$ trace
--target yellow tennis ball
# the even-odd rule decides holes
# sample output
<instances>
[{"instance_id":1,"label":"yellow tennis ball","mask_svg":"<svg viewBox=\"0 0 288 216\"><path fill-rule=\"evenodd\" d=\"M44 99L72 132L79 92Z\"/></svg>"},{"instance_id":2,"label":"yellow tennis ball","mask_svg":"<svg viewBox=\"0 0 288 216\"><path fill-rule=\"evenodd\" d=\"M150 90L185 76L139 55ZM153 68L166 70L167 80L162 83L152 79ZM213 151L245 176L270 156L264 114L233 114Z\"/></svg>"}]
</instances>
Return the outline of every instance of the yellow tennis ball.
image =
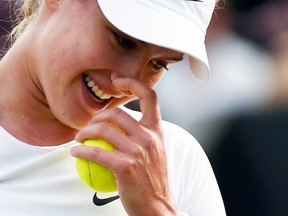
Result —
<instances>
[{"instance_id":1,"label":"yellow tennis ball","mask_svg":"<svg viewBox=\"0 0 288 216\"><path fill-rule=\"evenodd\" d=\"M117 188L116 179L112 171L106 167L103 166L98 163L93 161L89 161L81 158L77 158L76 161L76 166L78 174L79 175L81 180L88 186L93 189L99 192L113 192L117 191ZM83 144L89 146L98 147L112 152L115 148L109 143L106 141L102 139L91 139L84 141Z\"/></svg>"}]
</instances>

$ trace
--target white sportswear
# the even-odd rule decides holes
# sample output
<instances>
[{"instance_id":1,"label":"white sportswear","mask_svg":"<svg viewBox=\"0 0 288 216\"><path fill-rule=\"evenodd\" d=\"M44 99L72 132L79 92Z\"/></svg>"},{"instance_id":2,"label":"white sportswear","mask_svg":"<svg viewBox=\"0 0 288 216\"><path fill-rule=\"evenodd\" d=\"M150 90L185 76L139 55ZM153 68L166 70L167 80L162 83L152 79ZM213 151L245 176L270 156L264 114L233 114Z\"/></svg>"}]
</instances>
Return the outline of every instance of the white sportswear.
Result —
<instances>
[{"instance_id":1,"label":"white sportswear","mask_svg":"<svg viewBox=\"0 0 288 216\"><path fill-rule=\"evenodd\" d=\"M47 147L37 147L20 141L8 133L0 126L0 216L77 216L81 215L88 216L122 216L127 215L119 199L102 206L96 206L92 200L95 192L81 182L76 172L75 163L75 158L71 156L69 152L70 148L78 144L75 140L59 146ZM168 160L169 184L179 209L184 215L195 216L226 216L221 195L211 166L203 150L197 141L187 132L181 128L173 124L163 121L166 151ZM140 119L141 113L122 108L136 119ZM97 194L101 198L115 196L115 193Z\"/></svg>"}]
</instances>

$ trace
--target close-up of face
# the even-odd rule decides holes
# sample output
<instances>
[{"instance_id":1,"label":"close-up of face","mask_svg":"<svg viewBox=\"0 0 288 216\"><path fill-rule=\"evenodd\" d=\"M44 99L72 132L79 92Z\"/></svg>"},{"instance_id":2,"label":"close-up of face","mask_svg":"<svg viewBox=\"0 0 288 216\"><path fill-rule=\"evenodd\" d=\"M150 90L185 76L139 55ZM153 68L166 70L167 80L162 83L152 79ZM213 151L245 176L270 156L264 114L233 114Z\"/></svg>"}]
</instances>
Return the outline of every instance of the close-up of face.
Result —
<instances>
[{"instance_id":1,"label":"close-up of face","mask_svg":"<svg viewBox=\"0 0 288 216\"><path fill-rule=\"evenodd\" d=\"M52 5L41 6L40 12L34 28L37 32L36 37L32 39L35 41L36 46L32 48L30 52L33 56L33 67L30 68L30 72L36 83L47 99L47 104L58 119L69 126L78 129L85 125L91 119L93 114L105 108L123 104L134 98L125 96L112 83L112 76L131 77L142 81L151 88L155 86L167 69L168 65L182 60L183 54L178 52L143 42L127 35L115 28L104 16L95 0L80 1L76 0L62 1L56 8Z\"/></svg>"}]
</instances>

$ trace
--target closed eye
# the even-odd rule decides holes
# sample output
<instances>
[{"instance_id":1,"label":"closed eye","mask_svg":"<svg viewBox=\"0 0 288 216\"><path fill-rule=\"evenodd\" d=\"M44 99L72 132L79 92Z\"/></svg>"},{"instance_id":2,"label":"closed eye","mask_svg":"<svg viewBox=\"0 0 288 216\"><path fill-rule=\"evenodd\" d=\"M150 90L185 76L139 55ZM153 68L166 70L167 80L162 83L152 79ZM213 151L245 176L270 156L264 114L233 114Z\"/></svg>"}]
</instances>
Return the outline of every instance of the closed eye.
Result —
<instances>
[{"instance_id":1,"label":"closed eye","mask_svg":"<svg viewBox=\"0 0 288 216\"><path fill-rule=\"evenodd\" d=\"M133 50L137 49L137 43L130 39L117 33L113 31L113 33L117 41L118 45L122 48L126 50Z\"/></svg>"}]
</instances>

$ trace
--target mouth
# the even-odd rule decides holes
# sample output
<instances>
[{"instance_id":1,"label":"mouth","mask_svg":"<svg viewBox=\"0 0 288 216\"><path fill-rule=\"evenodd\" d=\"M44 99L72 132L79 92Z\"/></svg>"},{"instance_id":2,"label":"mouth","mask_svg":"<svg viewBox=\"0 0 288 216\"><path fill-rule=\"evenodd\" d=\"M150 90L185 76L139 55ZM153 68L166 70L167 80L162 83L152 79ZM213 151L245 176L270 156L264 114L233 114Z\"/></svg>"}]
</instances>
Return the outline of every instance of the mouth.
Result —
<instances>
[{"instance_id":1,"label":"mouth","mask_svg":"<svg viewBox=\"0 0 288 216\"><path fill-rule=\"evenodd\" d=\"M103 103L104 101L109 99L113 96L104 92L99 86L95 84L95 80L94 82L89 75L85 74L83 76L84 81L86 86L95 101Z\"/></svg>"}]
</instances>

